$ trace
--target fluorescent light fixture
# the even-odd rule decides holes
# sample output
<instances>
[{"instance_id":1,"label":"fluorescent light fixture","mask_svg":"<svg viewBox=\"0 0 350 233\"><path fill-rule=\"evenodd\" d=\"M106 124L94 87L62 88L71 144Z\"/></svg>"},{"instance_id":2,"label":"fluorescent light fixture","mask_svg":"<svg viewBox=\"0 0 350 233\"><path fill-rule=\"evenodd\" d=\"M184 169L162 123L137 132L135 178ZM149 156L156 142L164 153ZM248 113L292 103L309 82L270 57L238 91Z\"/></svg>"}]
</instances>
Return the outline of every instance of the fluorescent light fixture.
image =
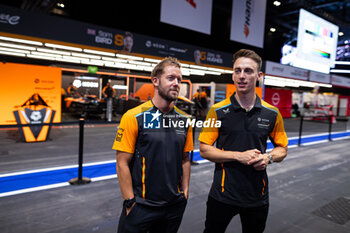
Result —
<instances>
[{"instance_id":1,"label":"fluorescent light fixture","mask_svg":"<svg viewBox=\"0 0 350 233\"><path fill-rule=\"evenodd\" d=\"M50 49L41 48L37 48L37 51L41 52L50 53L65 55L71 55L71 53L69 52L61 51Z\"/></svg>"},{"instance_id":2,"label":"fluorescent light fixture","mask_svg":"<svg viewBox=\"0 0 350 233\"><path fill-rule=\"evenodd\" d=\"M124 64L124 68L129 69L135 69L138 67L136 65L128 64Z\"/></svg>"},{"instance_id":3,"label":"fluorescent light fixture","mask_svg":"<svg viewBox=\"0 0 350 233\"><path fill-rule=\"evenodd\" d=\"M350 61L335 61L335 64L342 65L350 65Z\"/></svg>"},{"instance_id":4,"label":"fluorescent light fixture","mask_svg":"<svg viewBox=\"0 0 350 233\"><path fill-rule=\"evenodd\" d=\"M123 63L115 63L114 65L112 64L107 65L110 67L121 68L125 68L125 64Z\"/></svg>"},{"instance_id":5,"label":"fluorescent light fixture","mask_svg":"<svg viewBox=\"0 0 350 233\"><path fill-rule=\"evenodd\" d=\"M205 75L205 71L199 70L190 69L190 73L191 75L194 74L195 75L199 75L204 76Z\"/></svg>"},{"instance_id":6,"label":"fluorescent light fixture","mask_svg":"<svg viewBox=\"0 0 350 233\"><path fill-rule=\"evenodd\" d=\"M58 48L68 50L74 51L78 51L81 52L82 50L82 49L77 47L67 46L56 44L49 43L45 43L46 48L47 47Z\"/></svg>"},{"instance_id":7,"label":"fluorescent light fixture","mask_svg":"<svg viewBox=\"0 0 350 233\"><path fill-rule=\"evenodd\" d=\"M154 59L148 58L144 58L144 61L150 62L157 63L161 61L160 59ZM182 64L181 63L181 65L182 65Z\"/></svg>"},{"instance_id":8,"label":"fluorescent light fixture","mask_svg":"<svg viewBox=\"0 0 350 233\"><path fill-rule=\"evenodd\" d=\"M48 60L55 60L55 58L53 57L44 56L38 55L26 54L27 57L39 59Z\"/></svg>"},{"instance_id":9,"label":"fluorescent light fixture","mask_svg":"<svg viewBox=\"0 0 350 233\"><path fill-rule=\"evenodd\" d=\"M124 58L134 60L144 60L142 59L144 58L135 56L120 54L116 54L116 57Z\"/></svg>"},{"instance_id":10,"label":"fluorescent light fixture","mask_svg":"<svg viewBox=\"0 0 350 233\"><path fill-rule=\"evenodd\" d=\"M0 51L0 54L8 55L19 56L24 57L25 55L26 54L13 52L4 51Z\"/></svg>"},{"instance_id":11,"label":"fluorescent light fixture","mask_svg":"<svg viewBox=\"0 0 350 233\"><path fill-rule=\"evenodd\" d=\"M343 32L339 32L338 35L339 36L343 36L345 34Z\"/></svg>"},{"instance_id":12,"label":"fluorescent light fixture","mask_svg":"<svg viewBox=\"0 0 350 233\"><path fill-rule=\"evenodd\" d=\"M64 59L73 60L85 61L89 61L89 59L87 58L76 57L70 56L63 56Z\"/></svg>"},{"instance_id":13,"label":"fluorescent light fixture","mask_svg":"<svg viewBox=\"0 0 350 233\"><path fill-rule=\"evenodd\" d=\"M35 47L28 46L24 46L15 44L7 43L0 42L0 46L8 47L12 48L21 49L31 50L35 50Z\"/></svg>"},{"instance_id":14,"label":"fluorescent light fixture","mask_svg":"<svg viewBox=\"0 0 350 233\"><path fill-rule=\"evenodd\" d=\"M80 65L81 61L79 60L70 59L64 58L57 58L54 60L59 61L73 63L79 63Z\"/></svg>"},{"instance_id":15,"label":"fluorescent light fixture","mask_svg":"<svg viewBox=\"0 0 350 233\"><path fill-rule=\"evenodd\" d=\"M74 78L84 80L95 80L95 81L99 79L97 77L83 76L77 76Z\"/></svg>"},{"instance_id":16,"label":"fluorescent light fixture","mask_svg":"<svg viewBox=\"0 0 350 233\"><path fill-rule=\"evenodd\" d=\"M0 50L5 51L11 52L26 53L30 53L30 51L26 50L14 49L10 48L0 47Z\"/></svg>"},{"instance_id":17,"label":"fluorescent light fixture","mask_svg":"<svg viewBox=\"0 0 350 233\"><path fill-rule=\"evenodd\" d=\"M190 74L190 69L186 68L181 68L181 72L183 76L189 76Z\"/></svg>"},{"instance_id":18,"label":"fluorescent light fixture","mask_svg":"<svg viewBox=\"0 0 350 233\"><path fill-rule=\"evenodd\" d=\"M105 66L114 65L115 63L111 61L102 61L103 65Z\"/></svg>"},{"instance_id":19,"label":"fluorescent light fixture","mask_svg":"<svg viewBox=\"0 0 350 233\"><path fill-rule=\"evenodd\" d=\"M285 84L283 82L279 81L275 81L267 79L265 79L264 82L265 85L274 86L281 87L285 87Z\"/></svg>"},{"instance_id":20,"label":"fluorescent light fixture","mask_svg":"<svg viewBox=\"0 0 350 233\"><path fill-rule=\"evenodd\" d=\"M333 73L350 73L350 70L338 69L331 69L330 72Z\"/></svg>"},{"instance_id":21,"label":"fluorescent light fixture","mask_svg":"<svg viewBox=\"0 0 350 233\"><path fill-rule=\"evenodd\" d=\"M82 53L78 53L72 52L72 56L80 57L89 58L96 59L100 59L101 57L99 56L86 54Z\"/></svg>"},{"instance_id":22,"label":"fluorescent light fixture","mask_svg":"<svg viewBox=\"0 0 350 233\"><path fill-rule=\"evenodd\" d=\"M145 66L141 66L137 65L135 68L131 68L129 69L135 70L139 70L143 71L145 69L143 67Z\"/></svg>"},{"instance_id":23,"label":"fluorescent light fixture","mask_svg":"<svg viewBox=\"0 0 350 233\"><path fill-rule=\"evenodd\" d=\"M272 32L276 32L276 28L271 27L270 30Z\"/></svg>"},{"instance_id":24,"label":"fluorescent light fixture","mask_svg":"<svg viewBox=\"0 0 350 233\"><path fill-rule=\"evenodd\" d=\"M151 63L146 62L134 61L130 61L129 59L128 63L133 64L147 66L151 66Z\"/></svg>"},{"instance_id":25,"label":"fluorescent light fixture","mask_svg":"<svg viewBox=\"0 0 350 233\"><path fill-rule=\"evenodd\" d=\"M127 61L128 60L117 58L113 58L105 57L101 57L102 59L103 60L117 62L126 63Z\"/></svg>"},{"instance_id":26,"label":"fluorescent light fixture","mask_svg":"<svg viewBox=\"0 0 350 233\"><path fill-rule=\"evenodd\" d=\"M190 65L190 68L200 69L203 70L207 70L207 67L195 65Z\"/></svg>"},{"instance_id":27,"label":"fluorescent light fixture","mask_svg":"<svg viewBox=\"0 0 350 233\"><path fill-rule=\"evenodd\" d=\"M190 67L190 65L185 63L181 63L181 67L186 67L186 68Z\"/></svg>"},{"instance_id":28,"label":"fluorescent light fixture","mask_svg":"<svg viewBox=\"0 0 350 233\"><path fill-rule=\"evenodd\" d=\"M105 63L104 66L107 67L119 68L123 68L122 67L117 65L114 63Z\"/></svg>"},{"instance_id":29,"label":"fluorescent light fixture","mask_svg":"<svg viewBox=\"0 0 350 233\"><path fill-rule=\"evenodd\" d=\"M205 74L220 75L222 74L219 72L209 71L205 71Z\"/></svg>"},{"instance_id":30,"label":"fluorescent light fixture","mask_svg":"<svg viewBox=\"0 0 350 233\"><path fill-rule=\"evenodd\" d=\"M207 70L218 72L222 72L220 73L227 71L227 70L217 68L207 67Z\"/></svg>"},{"instance_id":31,"label":"fluorescent light fixture","mask_svg":"<svg viewBox=\"0 0 350 233\"><path fill-rule=\"evenodd\" d=\"M40 56L44 56L53 57L62 58L62 56L58 54L55 54L45 53L32 51L31 54Z\"/></svg>"},{"instance_id":32,"label":"fluorescent light fixture","mask_svg":"<svg viewBox=\"0 0 350 233\"><path fill-rule=\"evenodd\" d=\"M88 61L84 60L80 62L83 64L94 65L103 66L103 62L102 61L92 60Z\"/></svg>"},{"instance_id":33,"label":"fluorescent light fixture","mask_svg":"<svg viewBox=\"0 0 350 233\"><path fill-rule=\"evenodd\" d=\"M227 73L232 74L233 72L233 70L224 70L224 73Z\"/></svg>"},{"instance_id":34,"label":"fluorescent light fixture","mask_svg":"<svg viewBox=\"0 0 350 233\"><path fill-rule=\"evenodd\" d=\"M43 44L44 43L36 41L28 40L20 39L8 37L0 36L0 40L3 40L15 42L28 44L42 46Z\"/></svg>"},{"instance_id":35,"label":"fluorescent light fixture","mask_svg":"<svg viewBox=\"0 0 350 233\"><path fill-rule=\"evenodd\" d=\"M149 66L145 66L143 67L144 71L146 71L150 72L154 69L153 68Z\"/></svg>"},{"instance_id":36,"label":"fluorescent light fixture","mask_svg":"<svg viewBox=\"0 0 350 233\"><path fill-rule=\"evenodd\" d=\"M289 79L278 77L266 75L265 77L264 75L264 84L266 85L283 87L285 86L294 87L298 87L300 86L313 88L316 86L331 88L332 86L331 84L321 83L307 81L299 80Z\"/></svg>"},{"instance_id":37,"label":"fluorescent light fixture","mask_svg":"<svg viewBox=\"0 0 350 233\"><path fill-rule=\"evenodd\" d=\"M112 87L113 89L126 90L128 89L128 86L124 85L113 85Z\"/></svg>"},{"instance_id":38,"label":"fluorescent light fixture","mask_svg":"<svg viewBox=\"0 0 350 233\"><path fill-rule=\"evenodd\" d=\"M100 55L113 56L114 58L115 54L115 53L101 51L88 49L84 49L83 51L87 53L98 54Z\"/></svg>"}]
</instances>

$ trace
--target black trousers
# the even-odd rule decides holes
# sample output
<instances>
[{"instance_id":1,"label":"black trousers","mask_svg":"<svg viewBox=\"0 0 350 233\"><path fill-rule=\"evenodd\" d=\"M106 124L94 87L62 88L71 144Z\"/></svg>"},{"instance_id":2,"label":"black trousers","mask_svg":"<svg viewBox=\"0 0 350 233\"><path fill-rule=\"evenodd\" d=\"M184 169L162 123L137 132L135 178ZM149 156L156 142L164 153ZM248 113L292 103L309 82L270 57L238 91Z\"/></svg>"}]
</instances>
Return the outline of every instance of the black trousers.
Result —
<instances>
[{"instance_id":1,"label":"black trousers","mask_svg":"<svg viewBox=\"0 0 350 233\"><path fill-rule=\"evenodd\" d=\"M159 207L155 207L138 204L136 203L127 216L125 206L123 208L120 218L118 229L118 233L176 233L181 223L184 212L187 202L187 200L183 200L182 202L169 206Z\"/></svg>"},{"instance_id":2,"label":"black trousers","mask_svg":"<svg viewBox=\"0 0 350 233\"><path fill-rule=\"evenodd\" d=\"M268 210L269 206L267 205L259 207L255 207L245 208L230 205L220 202L209 196L207 203L207 210L206 215L205 228L204 233L224 233L227 227L231 220L235 215L239 214L241 219L242 231L244 233L261 233L264 231L267 218L268 214Z\"/></svg>"}]
</instances>

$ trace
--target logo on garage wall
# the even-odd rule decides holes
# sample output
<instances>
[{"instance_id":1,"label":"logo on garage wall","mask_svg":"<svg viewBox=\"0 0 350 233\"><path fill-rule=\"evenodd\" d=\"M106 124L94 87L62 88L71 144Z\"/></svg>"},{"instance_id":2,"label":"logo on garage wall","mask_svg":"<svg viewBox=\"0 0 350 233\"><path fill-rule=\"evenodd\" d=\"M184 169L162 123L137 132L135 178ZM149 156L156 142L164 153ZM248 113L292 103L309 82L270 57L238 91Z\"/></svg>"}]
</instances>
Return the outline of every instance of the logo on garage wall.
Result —
<instances>
[{"instance_id":1,"label":"logo on garage wall","mask_svg":"<svg viewBox=\"0 0 350 233\"><path fill-rule=\"evenodd\" d=\"M20 106L16 106L17 110L13 111L14 116L18 125L29 125L27 126L20 126L19 131L22 137L25 142L34 142L43 141L47 140L47 137L50 131L51 127L50 125L40 125L46 123L52 123L56 112L55 110L51 109L39 94L35 93L30 97Z\"/></svg>"},{"instance_id":2,"label":"logo on garage wall","mask_svg":"<svg viewBox=\"0 0 350 233\"><path fill-rule=\"evenodd\" d=\"M277 105L278 105L280 101L280 97L279 93L275 92L272 96L271 100L272 98L272 104L276 106Z\"/></svg>"}]
</instances>

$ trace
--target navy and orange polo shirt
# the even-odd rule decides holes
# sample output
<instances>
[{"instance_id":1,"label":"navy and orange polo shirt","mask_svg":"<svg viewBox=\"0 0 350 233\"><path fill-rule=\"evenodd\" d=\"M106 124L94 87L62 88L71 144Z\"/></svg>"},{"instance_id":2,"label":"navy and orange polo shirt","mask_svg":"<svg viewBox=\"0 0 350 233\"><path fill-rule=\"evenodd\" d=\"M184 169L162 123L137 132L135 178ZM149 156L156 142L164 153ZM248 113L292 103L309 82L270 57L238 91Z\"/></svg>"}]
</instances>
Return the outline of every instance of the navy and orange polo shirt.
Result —
<instances>
[{"instance_id":1,"label":"navy and orange polo shirt","mask_svg":"<svg viewBox=\"0 0 350 233\"><path fill-rule=\"evenodd\" d=\"M212 146L216 141L216 147L222 150L235 151L241 152L252 149L257 149L264 153L266 152L268 137L275 146L287 147L288 141L284 128L282 117L277 108L262 100L257 95L254 107L248 112L240 106L235 97L235 93L230 97L212 106L207 115L207 118L213 118L221 121L221 128L204 128L203 127L198 140ZM213 182L209 195L219 201L228 204L244 207L255 207L264 205L268 203L268 179L266 171L256 171L252 165L248 166L236 161L230 162L216 163L215 168Z\"/></svg>"},{"instance_id":2,"label":"navy and orange polo shirt","mask_svg":"<svg viewBox=\"0 0 350 233\"><path fill-rule=\"evenodd\" d=\"M148 101L128 111L122 117L117 133L113 147L113 149L129 153L133 155L130 165L134 193L137 203L154 206L159 206L170 205L182 200L184 196L181 183L183 174L182 165L183 154L193 150L193 146L192 127L186 125L187 119L190 119L188 115L175 106L170 112L164 114L150 101Z\"/></svg>"}]
</instances>

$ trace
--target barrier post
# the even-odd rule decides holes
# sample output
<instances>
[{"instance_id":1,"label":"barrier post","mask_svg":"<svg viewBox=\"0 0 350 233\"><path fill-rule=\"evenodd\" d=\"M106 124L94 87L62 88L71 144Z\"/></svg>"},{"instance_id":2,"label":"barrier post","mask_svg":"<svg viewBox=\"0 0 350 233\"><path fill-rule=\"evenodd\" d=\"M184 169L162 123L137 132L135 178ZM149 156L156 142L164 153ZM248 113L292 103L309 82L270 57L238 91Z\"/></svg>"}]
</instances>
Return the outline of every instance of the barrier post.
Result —
<instances>
[{"instance_id":1,"label":"barrier post","mask_svg":"<svg viewBox=\"0 0 350 233\"><path fill-rule=\"evenodd\" d=\"M304 116L302 115L301 114L300 119L299 134L298 146L302 145L301 144L302 130Z\"/></svg>"},{"instance_id":2,"label":"barrier post","mask_svg":"<svg viewBox=\"0 0 350 233\"><path fill-rule=\"evenodd\" d=\"M84 126L85 122L84 118L80 118L79 123L79 159L78 174L78 178L74 178L68 181L71 185L75 185L86 184L91 182L91 180L90 178L82 177L82 173L83 155L84 135Z\"/></svg>"},{"instance_id":3,"label":"barrier post","mask_svg":"<svg viewBox=\"0 0 350 233\"><path fill-rule=\"evenodd\" d=\"M332 141L331 135L332 129L332 117L330 114L329 119L329 123L328 136L328 140L331 141Z\"/></svg>"}]
</instances>

